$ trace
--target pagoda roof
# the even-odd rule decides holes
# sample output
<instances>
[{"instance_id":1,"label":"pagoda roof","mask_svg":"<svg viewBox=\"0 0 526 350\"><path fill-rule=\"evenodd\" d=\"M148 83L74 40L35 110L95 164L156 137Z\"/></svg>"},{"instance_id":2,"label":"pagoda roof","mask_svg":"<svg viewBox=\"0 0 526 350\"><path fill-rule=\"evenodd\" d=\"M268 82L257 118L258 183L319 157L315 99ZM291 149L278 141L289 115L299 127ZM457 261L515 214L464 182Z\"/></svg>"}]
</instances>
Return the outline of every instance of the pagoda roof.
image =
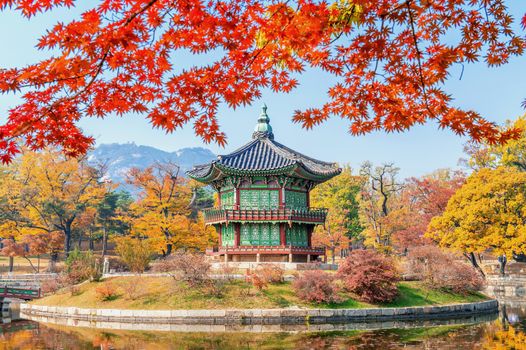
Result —
<instances>
[{"instance_id":1,"label":"pagoda roof","mask_svg":"<svg viewBox=\"0 0 526 350\"><path fill-rule=\"evenodd\" d=\"M210 163L196 166L187 173L190 177L202 182L209 183L220 179L226 176L237 175L285 175L308 179L317 182L323 182L339 174L341 170L336 163L325 162L311 158L289 148L274 140L274 136L266 112L265 105L250 142L231 153L226 155L220 155Z\"/></svg>"}]
</instances>

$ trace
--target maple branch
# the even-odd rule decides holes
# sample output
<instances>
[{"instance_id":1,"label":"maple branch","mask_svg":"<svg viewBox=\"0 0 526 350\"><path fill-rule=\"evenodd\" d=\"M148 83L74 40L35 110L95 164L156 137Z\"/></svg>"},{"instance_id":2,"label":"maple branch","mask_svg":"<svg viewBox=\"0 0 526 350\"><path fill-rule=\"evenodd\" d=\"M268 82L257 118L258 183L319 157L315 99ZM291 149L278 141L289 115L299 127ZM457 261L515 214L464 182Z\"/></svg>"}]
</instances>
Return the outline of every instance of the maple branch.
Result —
<instances>
[{"instance_id":1,"label":"maple branch","mask_svg":"<svg viewBox=\"0 0 526 350\"><path fill-rule=\"evenodd\" d=\"M34 122L40 121L47 115L52 112L57 103L63 99L58 99L58 100L49 105L49 107L38 117L32 122L31 121L27 122L24 126L20 127L12 136L5 139L6 142L10 142L21 135L27 132L31 127ZM111 51L111 46L107 46L101 59L99 63L96 68L96 70L92 77L86 86L79 92L66 99L72 100L78 97L83 94L89 89L101 72L105 62ZM132 21L147 10L159 0L152 0L138 11L132 14L125 22L123 26L124 27L131 23ZM88 75L89 73L85 74Z\"/></svg>"},{"instance_id":2,"label":"maple branch","mask_svg":"<svg viewBox=\"0 0 526 350\"><path fill-rule=\"evenodd\" d=\"M419 75L420 82L424 99L424 101L426 108L433 118L438 119L434 113L431 109L429 105L429 101L425 83L423 74L421 58L421 52L418 45L418 39L416 33L414 19L413 14L410 7L412 0L406 1L407 11L409 16L412 35L416 52Z\"/></svg>"}]
</instances>

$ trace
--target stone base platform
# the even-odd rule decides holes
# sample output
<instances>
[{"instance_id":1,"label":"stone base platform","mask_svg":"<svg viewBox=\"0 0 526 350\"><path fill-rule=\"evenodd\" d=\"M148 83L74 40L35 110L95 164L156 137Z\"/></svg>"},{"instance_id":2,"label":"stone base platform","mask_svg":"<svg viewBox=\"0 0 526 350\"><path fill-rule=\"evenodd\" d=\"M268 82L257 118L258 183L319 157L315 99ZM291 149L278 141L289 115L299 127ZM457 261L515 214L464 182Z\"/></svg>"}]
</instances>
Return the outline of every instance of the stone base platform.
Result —
<instances>
[{"instance_id":1,"label":"stone base platform","mask_svg":"<svg viewBox=\"0 0 526 350\"><path fill-rule=\"evenodd\" d=\"M259 266L263 266L268 265L275 266L279 267L284 270L295 270L299 271L312 270L338 270L338 264L316 263L306 263L272 262L212 262L211 265L212 269L217 270L221 270L226 267L238 269L255 269Z\"/></svg>"}]
</instances>

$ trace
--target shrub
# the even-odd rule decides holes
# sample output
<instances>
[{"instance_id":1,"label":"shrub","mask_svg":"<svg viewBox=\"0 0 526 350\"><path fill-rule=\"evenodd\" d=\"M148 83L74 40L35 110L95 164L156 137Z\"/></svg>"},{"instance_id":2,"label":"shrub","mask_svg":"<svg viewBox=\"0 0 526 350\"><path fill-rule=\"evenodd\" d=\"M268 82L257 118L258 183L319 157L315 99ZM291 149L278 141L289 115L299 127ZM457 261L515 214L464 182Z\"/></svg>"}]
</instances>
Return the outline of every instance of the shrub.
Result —
<instances>
[{"instance_id":1,"label":"shrub","mask_svg":"<svg viewBox=\"0 0 526 350\"><path fill-rule=\"evenodd\" d=\"M126 298L130 300L134 300L138 299L141 295L141 291L144 290L144 285L143 285L140 277L131 277L133 278L128 278L125 282L123 286L125 293Z\"/></svg>"},{"instance_id":2,"label":"shrub","mask_svg":"<svg viewBox=\"0 0 526 350\"><path fill-rule=\"evenodd\" d=\"M169 274L175 280L181 280L186 282L191 286L200 286L205 284L210 279L209 275L211 266L210 265L203 254L178 251L171 256L165 258L156 266L155 270L159 272L164 272Z\"/></svg>"},{"instance_id":3,"label":"shrub","mask_svg":"<svg viewBox=\"0 0 526 350\"><path fill-rule=\"evenodd\" d=\"M64 271L70 284L75 284L87 280L99 280L101 276L101 268L99 260L95 257L91 251L83 252L74 249L69 255L65 262L65 269Z\"/></svg>"},{"instance_id":4,"label":"shrub","mask_svg":"<svg viewBox=\"0 0 526 350\"><path fill-rule=\"evenodd\" d=\"M423 282L428 287L432 289L441 290L464 294L477 291L481 289L483 285L483 280L478 272L472 267L457 260L455 256L444 252L435 246L422 246L413 248L409 253L406 260L406 268L407 272L413 275Z\"/></svg>"},{"instance_id":5,"label":"shrub","mask_svg":"<svg viewBox=\"0 0 526 350\"><path fill-rule=\"evenodd\" d=\"M223 277L226 281L230 281L234 280L234 274L235 274L237 270L235 267L227 265L228 264L222 264L219 270L219 272Z\"/></svg>"},{"instance_id":6,"label":"shrub","mask_svg":"<svg viewBox=\"0 0 526 350\"><path fill-rule=\"evenodd\" d=\"M115 251L130 270L135 273L143 273L148 268L154 253L154 249L152 244L149 240L145 240L137 238L127 237L118 237L113 239L116 244Z\"/></svg>"},{"instance_id":7,"label":"shrub","mask_svg":"<svg viewBox=\"0 0 526 350\"><path fill-rule=\"evenodd\" d=\"M59 282L58 278L54 278L52 279L48 279L44 280L41 284L41 293L44 295L52 294L54 293L61 288L62 288L62 286Z\"/></svg>"},{"instance_id":8,"label":"shrub","mask_svg":"<svg viewBox=\"0 0 526 350\"><path fill-rule=\"evenodd\" d=\"M114 285L108 282L106 282L100 286L96 287L95 291L98 299L102 301L109 301L117 299L118 297L117 291Z\"/></svg>"},{"instance_id":9,"label":"shrub","mask_svg":"<svg viewBox=\"0 0 526 350\"><path fill-rule=\"evenodd\" d=\"M78 296L82 294L82 293L81 289L77 286L75 285L73 285L69 287L69 291L71 296Z\"/></svg>"},{"instance_id":10,"label":"shrub","mask_svg":"<svg viewBox=\"0 0 526 350\"><path fill-rule=\"evenodd\" d=\"M268 281L259 274L254 272L249 274L248 277L249 280L252 284L258 291L262 291L264 289L268 286Z\"/></svg>"},{"instance_id":11,"label":"shrub","mask_svg":"<svg viewBox=\"0 0 526 350\"><path fill-rule=\"evenodd\" d=\"M328 273L318 270L314 270L310 271L306 271L293 281L293 288L297 296L301 299L306 301L318 303L329 302L341 302L342 300L338 294L338 287L336 286L334 277Z\"/></svg>"},{"instance_id":12,"label":"shrub","mask_svg":"<svg viewBox=\"0 0 526 350\"><path fill-rule=\"evenodd\" d=\"M395 299L398 294L397 283L399 278L394 261L390 258L375 251L369 250L354 250L340 265L337 275L342 281L345 289L355 294L361 300L366 302L379 303L389 302Z\"/></svg>"},{"instance_id":13,"label":"shrub","mask_svg":"<svg viewBox=\"0 0 526 350\"><path fill-rule=\"evenodd\" d=\"M269 264L267 265L259 265L256 270L256 274L257 274L264 280L268 283L274 284L279 283L284 283L284 270L277 265L273 264Z\"/></svg>"},{"instance_id":14,"label":"shrub","mask_svg":"<svg viewBox=\"0 0 526 350\"><path fill-rule=\"evenodd\" d=\"M209 279L206 283L206 291L208 295L218 298L221 298L224 294L227 281L220 279Z\"/></svg>"}]
</instances>

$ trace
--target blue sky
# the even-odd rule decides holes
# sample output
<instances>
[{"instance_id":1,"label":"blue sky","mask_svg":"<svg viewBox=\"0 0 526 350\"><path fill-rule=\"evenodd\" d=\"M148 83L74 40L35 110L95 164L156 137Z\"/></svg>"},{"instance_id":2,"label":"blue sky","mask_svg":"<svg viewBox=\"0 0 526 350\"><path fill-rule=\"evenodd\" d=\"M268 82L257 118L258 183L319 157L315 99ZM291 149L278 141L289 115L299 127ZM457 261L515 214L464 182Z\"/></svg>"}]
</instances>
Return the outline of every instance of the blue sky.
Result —
<instances>
[{"instance_id":1,"label":"blue sky","mask_svg":"<svg viewBox=\"0 0 526 350\"><path fill-rule=\"evenodd\" d=\"M463 156L462 149L466 139L445 130L439 130L435 122L420 126L402 134L387 134L382 132L356 137L347 133L348 123L336 117L308 132L290 120L294 110L320 105L327 99L326 92L331 83L327 75L317 71L308 71L300 80L301 86L289 94L278 94L265 90L262 99L250 106L234 110L222 108L219 113L220 124L229 137L229 144L223 149L214 145L204 145L193 133L191 126L171 134L153 128L141 115L128 115L123 119L111 116L105 119L88 119L80 122L85 132L96 137L97 143L128 142L153 146L170 152L185 147L204 146L217 153L227 153L249 140L262 104L266 103L276 139L292 148L319 159L349 164L355 168L368 159L376 164L394 162L401 170L401 175L405 177L422 175L438 168L457 167L458 159ZM502 67L489 69L483 64L467 65L460 81L460 65L452 74L445 89L453 95L457 106L477 110L487 118L500 124L524 113L520 103L526 96L526 57L512 59L511 63ZM10 11L0 12L0 67L12 67L34 62L47 55L37 51L34 47L39 36L59 20L73 18L80 12L80 8L70 10L61 9L39 16L29 21ZM12 95L0 95L0 122L5 120L6 111L18 102L18 98ZM517 17L526 12L526 4L521 1L509 1L512 13ZM189 57L182 56L182 64L190 64Z\"/></svg>"}]
</instances>

